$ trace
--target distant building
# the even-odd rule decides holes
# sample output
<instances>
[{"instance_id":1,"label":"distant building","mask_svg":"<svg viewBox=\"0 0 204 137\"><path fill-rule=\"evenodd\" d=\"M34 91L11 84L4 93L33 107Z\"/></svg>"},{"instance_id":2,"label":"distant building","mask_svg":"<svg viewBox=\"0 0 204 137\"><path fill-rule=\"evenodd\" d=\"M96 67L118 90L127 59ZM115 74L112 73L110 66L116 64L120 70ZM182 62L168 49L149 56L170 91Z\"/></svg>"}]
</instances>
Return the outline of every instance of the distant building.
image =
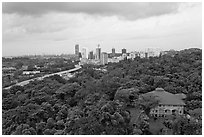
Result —
<instances>
[{"instance_id":1,"label":"distant building","mask_svg":"<svg viewBox=\"0 0 204 137\"><path fill-rule=\"evenodd\" d=\"M126 49L124 47L122 50L122 54L127 53Z\"/></svg>"},{"instance_id":2,"label":"distant building","mask_svg":"<svg viewBox=\"0 0 204 137\"><path fill-rule=\"evenodd\" d=\"M156 56L154 51L149 51L148 53L148 57L155 57Z\"/></svg>"},{"instance_id":3,"label":"distant building","mask_svg":"<svg viewBox=\"0 0 204 137\"><path fill-rule=\"evenodd\" d=\"M139 52L133 51L135 52L132 52L129 54L129 58L133 60L137 57L139 56Z\"/></svg>"},{"instance_id":4,"label":"distant building","mask_svg":"<svg viewBox=\"0 0 204 137\"><path fill-rule=\"evenodd\" d=\"M87 59L88 59L88 49L84 47L82 49L82 58Z\"/></svg>"},{"instance_id":5,"label":"distant building","mask_svg":"<svg viewBox=\"0 0 204 137\"><path fill-rule=\"evenodd\" d=\"M108 54L106 52L102 52L101 58L101 62L103 65L108 64Z\"/></svg>"},{"instance_id":6,"label":"distant building","mask_svg":"<svg viewBox=\"0 0 204 137\"><path fill-rule=\"evenodd\" d=\"M81 58L81 61L80 59L79 65L90 64L97 65L101 65L101 61L100 60L96 60L92 59Z\"/></svg>"},{"instance_id":7,"label":"distant building","mask_svg":"<svg viewBox=\"0 0 204 137\"><path fill-rule=\"evenodd\" d=\"M27 70L28 68L28 66L27 65L23 65L21 69L23 70Z\"/></svg>"},{"instance_id":8,"label":"distant building","mask_svg":"<svg viewBox=\"0 0 204 137\"><path fill-rule=\"evenodd\" d=\"M115 53L115 48L112 48L112 54L114 57Z\"/></svg>"},{"instance_id":9,"label":"distant building","mask_svg":"<svg viewBox=\"0 0 204 137\"><path fill-rule=\"evenodd\" d=\"M79 45L77 43L75 46L75 54L78 58L79 54Z\"/></svg>"},{"instance_id":10,"label":"distant building","mask_svg":"<svg viewBox=\"0 0 204 137\"><path fill-rule=\"evenodd\" d=\"M150 114L156 117L164 117L168 115L176 114L183 115L184 111L184 108L185 104L183 100L186 96L182 94L181 95L177 94L174 94L167 92L162 88L156 88L156 90L147 93L142 95L148 97L146 96L152 97L158 100L159 101L159 105L156 107L152 109L151 108Z\"/></svg>"},{"instance_id":11,"label":"distant building","mask_svg":"<svg viewBox=\"0 0 204 137\"><path fill-rule=\"evenodd\" d=\"M139 53L140 58L145 58L145 52L141 51Z\"/></svg>"},{"instance_id":12,"label":"distant building","mask_svg":"<svg viewBox=\"0 0 204 137\"><path fill-rule=\"evenodd\" d=\"M113 55L112 53L108 53L108 58L118 57L122 56L122 53L116 53Z\"/></svg>"},{"instance_id":13,"label":"distant building","mask_svg":"<svg viewBox=\"0 0 204 137\"><path fill-rule=\"evenodd\" d=\"M94 56L93 51L90 51L89 53L89 57L87 58L91 59L94 59Z\"/></svg>"},{"instance_id":14,"label":"distant building","mask_svg":"<svg viewBox=\"0 0 204 137\"><path fill-rule=\"evenodd\" d=\"M82 58L82 55L80 51L79 54L79 58Z\"/></svg>"},{"instance_id":15,"label":"distant building","mask_svg":"<svg viewBox=\"0 0 204 137\"><path fill-rule=\"evenodd\" d=\"M3 74L10 74L15 72L16 70L16 68L12 67L3 67L2 70Z\"/></svg>"},{"instance_id":16,"label":"distant building","mask_svg":"<svg viewBox=\"0 0 204 137\"><path fill-rule=\"evenodd\" d=\"M160 54L161 56L165 55L173 57L179 52L177 51L176 51L172 49L168 51L161 51Z\"/></svg>"},{"instance_id":17,"label":"distant building","mask_svg":"<svg viewBox=\"0 0 204 137\"><path fill-rule=\"evenodd\" d=\"M161 49L157 48L148 48L144 51L148 53L148 57L158 57L160 55Z\"/></svg>"},{"instance_id":18,"label":"distant building","mask_svg":"<svg viewBox=\"0 0 204 137\"><path fill-rule=\"evenodd\" d=\"M80 61L80 65L88 64L88 61L90 61L86 58L81 58Z\"/></svg>"},{"instance_id":19,"label":"distant building","mask_svg":"<svg viewBox=\"0 0 204 137\"><path fill-rule=\"evenodd\" d=\"M68 80L76 75L71 73L70 73L66 72L68 73L63 73L59 75L66 80Z\"/></svg>"},{"instance_id":20,"label":"distant building","mask_svg":"<svg viewBox=\"0 0 204 137\"><path fill-rule=\"evenodd\" d=\"M41 72L39 71L23 71L23 75L24 75L37 74Z\"/></svg>"},{"instance_id":21,"label":"distant building","mask_svg":"<svg viewBox=\"0 0 204 137\"><path fill-rule=\"evenodd\" d=\"M122 55L122 60L126 60L127 59L127 55L128 54L124 53Z\"/></svg>"},{"instance_id":22,"label":"distant building","mask_svg":"<svg viewBox=\"0 0 204 137\"><path fill-rule=\"evenodd\" d=\"M120 60L116 57L112 58L108 58L108 62L113 63L118 63Z\"/></svg>"},{"instance_id":23,"label":"distant building","mask_svg":"<svg viewBox=\"0 0 204 137\"><path fill-rule=\"evenodd\" d=\"M148 54L149 53L145 52L145 58L148 58Z\"/></svg>"},{"instance_id":24,"label":"distant building","mask_svg":"<svg viewBox=\"0 0 204 137\"><path fill-rule=\"evenodd\" d=\"M101 58L101 49L99 44L98 47L96 49L96 57L95 58L96 60L100 60Z\"/></svg>"}]
</instances>

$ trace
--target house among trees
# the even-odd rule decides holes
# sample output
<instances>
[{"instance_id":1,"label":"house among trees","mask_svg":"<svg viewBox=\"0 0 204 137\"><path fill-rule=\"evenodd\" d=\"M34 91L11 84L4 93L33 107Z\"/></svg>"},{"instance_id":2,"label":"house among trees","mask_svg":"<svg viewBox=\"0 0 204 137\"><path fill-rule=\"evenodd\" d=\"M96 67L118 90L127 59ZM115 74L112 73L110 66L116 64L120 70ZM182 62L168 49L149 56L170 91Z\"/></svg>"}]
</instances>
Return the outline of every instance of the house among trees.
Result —
<instances>
[{"instance_id":1,"label":"house among trees","mask_svg":"<svg viewBox=\"0 0 204 137\"><path fill-rule=\"evenodd\" d=\"M159 105L157 105L157 107L152 108L150 112L150 115L152 115L156 117L164 117L168 115L176 114L183 115L184 111L184 108L185 104L183 100L181 100L185 98L185 94L173 94L166 91L162 88L157 88L153 91L149 92L145 94L142 95L145 96L149 96L153 97L157 100L159 101Z\"/></svg>"}]
</instances>

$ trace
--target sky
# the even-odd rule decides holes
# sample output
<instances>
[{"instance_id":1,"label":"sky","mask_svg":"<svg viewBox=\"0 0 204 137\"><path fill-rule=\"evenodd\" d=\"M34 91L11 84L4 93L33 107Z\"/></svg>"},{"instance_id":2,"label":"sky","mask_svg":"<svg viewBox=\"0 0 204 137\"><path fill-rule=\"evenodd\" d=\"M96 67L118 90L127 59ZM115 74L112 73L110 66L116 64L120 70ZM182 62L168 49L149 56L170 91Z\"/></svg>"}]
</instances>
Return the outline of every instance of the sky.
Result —
<instances>
[{"instance_id":1,"label":"sky","mask_svg":"<svg viewBox=\"0 0 204 137\"><path fill-rule=\"evenodd\" d=\"M121 48L126 48L128 52L145 50L148 48L167 50L173 49L178 50L189 48L202 48L202 4L189 2L181 3L175 2L167 3L155 2L151 3L145 2L116 2L96 2L98 3L90 2L37 2L2 2L2 56L15 56L41 54L74 54L74 50L75 44L79 44L80 50L84 47L94 51L99 43L103 52L111 52L111 48L115 48L117 52L121 52Z\"/></svg>"}]
</instances>

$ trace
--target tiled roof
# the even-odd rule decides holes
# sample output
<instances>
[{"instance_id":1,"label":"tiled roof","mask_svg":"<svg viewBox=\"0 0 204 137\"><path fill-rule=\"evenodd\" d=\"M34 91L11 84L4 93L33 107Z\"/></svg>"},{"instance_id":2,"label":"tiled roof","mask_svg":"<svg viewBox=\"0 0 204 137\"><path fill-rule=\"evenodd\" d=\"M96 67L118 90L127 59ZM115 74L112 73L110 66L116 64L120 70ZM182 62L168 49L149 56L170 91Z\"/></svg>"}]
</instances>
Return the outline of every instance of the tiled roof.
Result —
<instances>
[{"instance_id":1,"label":"tiled roof","mask_svg":"<svg viewBox=\"0 0 204 137\"><path fill-rule=\"evenodd\" d=\"M142 96L155 96L157 100L158 99L159 100L159 104L166 105L185 105L184 101L178 96L178 95L167 92L162 88L156 88L155 90L147 93Z\"/></svg>"},{"instance_id":2,"label":"tiled roof","mask_svg":"<svg viewBox=\"0 0 204 137\"><path fill-rule=\"evenodd\" d=\"M178 93L180 94L174 94L181 99L185 99L186 97L186 95L182 93Z\"/></svg>"}]
</instances>

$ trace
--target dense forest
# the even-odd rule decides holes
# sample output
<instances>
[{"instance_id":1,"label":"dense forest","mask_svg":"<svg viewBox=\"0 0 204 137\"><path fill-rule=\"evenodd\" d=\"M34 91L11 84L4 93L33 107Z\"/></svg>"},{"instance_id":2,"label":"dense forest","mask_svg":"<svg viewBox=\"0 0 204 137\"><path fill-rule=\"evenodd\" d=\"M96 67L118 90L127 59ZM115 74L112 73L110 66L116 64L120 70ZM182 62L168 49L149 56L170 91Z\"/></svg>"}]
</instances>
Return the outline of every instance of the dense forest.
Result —
<instances>
[{"instance_id":1,"label":"dense forest","mask_svg":"<svg viewBox=\"0 0 204 137\"><path fill-rule=\"evenodd\" d=\"M23 87L19 86L15 86L8 90L2 90L2 134L7 135L96 135L123 135L138 134L142 135L147 134L160 134L151 132L148 119L150 119L149 110L157 104L157 101L149 98L139 98L140 95L154 90L155 88L160 87L169 92L174 93L184 93L187 97L185 100L185 114L191 115L192 119L189 119L183 116L178 116L172 121L164 121L165 126L172 130L172 134L185 135L194 134L202 134L202 50L198 49L187 49L178 52L175 56L164 55L159 57L140 58L138 57L133 60L125 60L118 63L114 63L103 66L84 65L74 78L66 80L57 75L52 76L41 81L34 81ZM140 108L138 112L142 115L136 124L131 124L132 114L126 109L131 107Z\"/></svg>"}]
</instances>

